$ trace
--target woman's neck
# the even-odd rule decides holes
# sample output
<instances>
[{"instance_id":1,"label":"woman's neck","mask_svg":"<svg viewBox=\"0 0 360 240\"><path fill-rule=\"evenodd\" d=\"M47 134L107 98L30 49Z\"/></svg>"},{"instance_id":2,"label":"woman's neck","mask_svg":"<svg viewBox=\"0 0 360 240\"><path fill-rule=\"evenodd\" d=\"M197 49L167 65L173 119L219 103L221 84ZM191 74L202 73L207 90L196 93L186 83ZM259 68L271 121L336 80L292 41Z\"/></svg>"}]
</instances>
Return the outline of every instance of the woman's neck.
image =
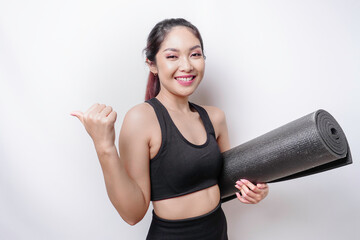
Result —
<instances>
[{"instance_id":1,"label":"woman's neck","mask_svg":"<svg viewBox=\"0 0 360 240\"><path fill-rule=\"evenodd\" d=\"M164 91L160 91L158 95L156 97L167 109L167 110L179 112L183 112L185 113L191 111L189 105L188 101L188 97L183 97L168 93L167 95Z\"/></svg>"}]
</instances>

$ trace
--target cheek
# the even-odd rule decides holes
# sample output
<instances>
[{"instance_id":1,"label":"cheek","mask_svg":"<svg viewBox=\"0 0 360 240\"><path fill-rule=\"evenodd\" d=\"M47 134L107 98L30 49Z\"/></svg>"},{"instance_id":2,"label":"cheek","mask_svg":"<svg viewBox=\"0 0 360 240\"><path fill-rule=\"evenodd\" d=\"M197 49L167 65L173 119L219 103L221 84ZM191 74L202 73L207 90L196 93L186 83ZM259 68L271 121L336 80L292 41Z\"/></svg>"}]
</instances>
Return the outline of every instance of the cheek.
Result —
<instances>
[{"instance_id":1,"label":"cheek","mask_svg":"<svg viewBox=\"0 0 360 240\"><path fill-rule=\"evenodd\" d=\"M205 61L203 60L201 61L199 61L194 64L194 65L199 73L204 73L205 67Z\"/></svg>"},{"instance_id":2,"label":"cheek","mask_svg":"<svg viewBox=\"0 0 360 240\"><path fill-rule=\"evenodd\" d=\"M177 67L175 63L176 62L166 61L168 62L163 62L157 66L160 68L158 68L161 73L166 74L172 74L172 72L176 71Z\"/></svg>"}]
</instances>

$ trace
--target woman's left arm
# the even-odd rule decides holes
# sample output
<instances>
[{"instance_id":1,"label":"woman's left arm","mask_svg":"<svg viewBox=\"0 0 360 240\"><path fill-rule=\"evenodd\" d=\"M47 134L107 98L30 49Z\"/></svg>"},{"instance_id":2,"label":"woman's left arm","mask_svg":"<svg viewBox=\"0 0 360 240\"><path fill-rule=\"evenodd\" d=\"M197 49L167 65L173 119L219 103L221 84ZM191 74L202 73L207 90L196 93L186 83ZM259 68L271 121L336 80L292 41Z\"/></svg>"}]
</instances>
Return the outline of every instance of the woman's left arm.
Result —
<instances>
[{"instance_id":1,"label":"woman's left arm","mask_svg":"<svg viewBox=\"0 0 360 240\"><path fill-rule=\"evenodd\" d=\"M236 193L238 200L243 203L250 204L255 204L259 202L267 196L269 191L268 185L265 183L260 183L256 184L256 185L245 179L240 179L235 183L235 187L240 191L240 193ZM211 121L214 127L217 142L221 152L224 152L230 149L230 144L225 114L221 109L215 107L209 106L204 106L209 115Z\"/></svg>"}]
</instances>

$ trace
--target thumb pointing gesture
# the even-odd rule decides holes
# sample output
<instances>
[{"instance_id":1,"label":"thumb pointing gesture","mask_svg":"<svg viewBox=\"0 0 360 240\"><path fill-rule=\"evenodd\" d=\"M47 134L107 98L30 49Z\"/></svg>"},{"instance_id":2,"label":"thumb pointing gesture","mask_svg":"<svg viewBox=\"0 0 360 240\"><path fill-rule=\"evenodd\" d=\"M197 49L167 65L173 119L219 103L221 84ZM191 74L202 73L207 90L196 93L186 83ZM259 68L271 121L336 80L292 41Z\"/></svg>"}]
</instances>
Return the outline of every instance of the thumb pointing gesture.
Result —
<instances>
[{"instance_id":1,"label":"thumb pointing gesture","mask_svg":"<svg viewBox=\"0 0 360 240\"><path fill-rule=\"evenodd\" d=\"M110 147L114 144L115 138L115 133L114 124L116 120L117 113L113 111L112 107L101 104L96 103L87 110L86 112L76 111L71 112L70 115L77 117L81 122L90 136L93 140L96 146L106 147Z\"/></svg>"},{"instance_id":2,"label":"thumb pointing gesture","mask_svg":"<svg viewBox=\"0 0 360 240\"><path fill-rule=\"evenodd\" d=\"M82 122L80 123L84 124L84 119L83 121L84 116L83 112L79 111L74 111L69 114L76 117Z\"/></svg>"},{"instance_id":3,"label":"thumb pointing gesture","mask_svg":"<svg viewBox=\"0 0 360 240\"><path fill-rule=\"evenodd\" d=\"M80 111L73 111L69 114L76 117L77 117L86 128L84 118L84 113ZM89 114L90 112L95 110L95 112L99 112L98 108L101 107L100 104L96 104L98 103L94 104L85 112L85 114Z\"/></svg>"}]
</instances>

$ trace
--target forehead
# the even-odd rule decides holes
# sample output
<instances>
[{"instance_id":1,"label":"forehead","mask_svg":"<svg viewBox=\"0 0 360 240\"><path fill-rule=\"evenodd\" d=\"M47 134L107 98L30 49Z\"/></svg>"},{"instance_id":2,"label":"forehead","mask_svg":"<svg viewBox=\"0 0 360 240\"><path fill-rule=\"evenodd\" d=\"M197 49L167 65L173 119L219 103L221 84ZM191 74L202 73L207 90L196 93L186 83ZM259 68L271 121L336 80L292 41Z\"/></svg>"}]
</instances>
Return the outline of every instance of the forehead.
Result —
<instances>
[{"instance_id":1,"label":"forehead","mask_svg":"<svg viewBox=\"0 0 360 240\"><path fill-rule=\"evenodd\" d=\"M180 50L183 49L188 49L196 45L200 45L200 41L199 40L188 27L178 26L172 28L165 38L162 44L161 43L160 52L162 49L171 48L175 48Z\"/></svg>"}]
</instances>

